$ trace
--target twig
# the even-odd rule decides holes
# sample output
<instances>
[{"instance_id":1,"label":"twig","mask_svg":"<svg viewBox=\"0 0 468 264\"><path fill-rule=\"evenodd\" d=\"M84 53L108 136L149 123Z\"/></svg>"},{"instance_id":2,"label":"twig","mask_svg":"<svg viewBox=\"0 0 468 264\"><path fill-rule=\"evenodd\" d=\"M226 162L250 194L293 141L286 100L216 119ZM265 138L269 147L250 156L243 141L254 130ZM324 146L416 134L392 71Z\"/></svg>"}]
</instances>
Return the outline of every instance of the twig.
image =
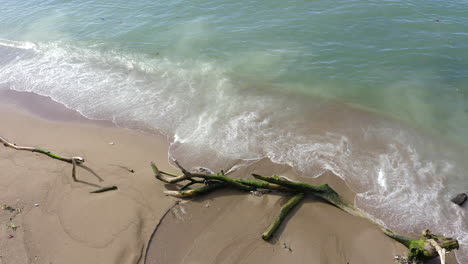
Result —
<instances>
[{"instance_id":1,"label":"twig","mask_svg":"<svg viewBox=\"0 0 468 264\"><path fill-rule=\"evenodd\" d=\"M30 147L18 146L8 141L4 138L0 136L0 143L1 143L6 147L8 147L16 150L20 150L40 153L55 159L70 163L72 164L72 177L75 182L77 182L76 173L76 167L77 165L81 165L85 160L81 157L76 156L74 157L63 157L59 155L53 153L49 151L38 148Z\"/></svg>"},{"instance_id":2,"label":"twig","mask_svg":"<svg viewBox=\"0 0 468 264\"><path fill-rule=\"evenodd\" d=\"M72 171L72 177L75 182L77 181L76 174L76 163L77 163L75 159L72 159L72 166L73 164Z\"/></svg>"},{"instance_id":3,"label":"twig","mask_svg":"<svg viewBox=\"0 0 468 264\"><path fill-rule=\"evenodd\" d=\"M159 220L159 221L156 226L154 230L152 235L151 236L150 240L148 243L148 245L151 244L151 243L155 237L156 234L163 221L168 214L175 206L179 205L180 201L178 200L176 201L175 201L173 205L169 207ZM145 259L145 263L148 256L149 246L147 246L146 250Z\"/></svg>"},{"instance_id":4,"label":"twig","mask_svg":"<svg viewBox=\"0 0 468 264\"><path fill-rule=\"evenodd\" d=\"M111 164L109 165L119 167L121 168L125 170L126 170L131 173L135 173L135 170L129 168L125 166L119 165Z\"/></svg>"},{"instance_id":5,"label":"twig","mask_svg":"<svg viewBox=\"0 0 468 264\"><path fill-rule=\"evenodd\" d=\"M72 160L74 160L79 164L83 163L84 159L80 157L63 157L53 153L49 151L38 148L30 147L18 146L12 143L11 143L4 138L0 136L0 143L4 144L5 147L9 147L14 149L17 150L21 150L40 153L48 156L52 158L56 159L70 163L72 163Z\"/></svg>"},{"instance_id":6,"label":"twig","mask_svg":"<svg viewBox=\"0 0 468 264\"><path fill-rule=\"evenodd\" d=\"M117 190L119 188L116 186L106 186L108 187L103 187L94 191L89 192L92 193L100 193L109 191L113 190Z\"/></svg>"}]
</instances>

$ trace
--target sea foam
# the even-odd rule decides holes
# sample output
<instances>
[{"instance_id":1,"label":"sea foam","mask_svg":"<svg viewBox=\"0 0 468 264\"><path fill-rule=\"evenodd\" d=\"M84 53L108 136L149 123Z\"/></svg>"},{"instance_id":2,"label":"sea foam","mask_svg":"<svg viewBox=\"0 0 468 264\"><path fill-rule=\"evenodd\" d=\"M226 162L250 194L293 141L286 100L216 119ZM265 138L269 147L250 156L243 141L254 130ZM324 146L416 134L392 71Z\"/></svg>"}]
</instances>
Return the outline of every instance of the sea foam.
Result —
<instances>
[{"instance_id":1,"label":"sea foam","mask_svg":"<svg viewBox=\"0 0 468 264\"><path fill-rule=\"evenodd\" d=\"M281 89L266 89L264 84L241 82L231 77L224 68L210 61L174 61L168 58L136 54L126 54L120 51L81 47L65 43L28 43L0 41L0 88L32 92L47 96L93 119L111 120L117 124L134 128L157 129L166 134L171 140L170 153L188 166L198 165L214 168L227 164L239 164L239 159L246 164L265 157L276 163L287 164L306 177L316 177L328 170L343 178L357 194L356 205L389 227L401 232L419 233L423 228L429 228L437 233L458 238L462 245L457 257L463 263L468 262L468 226L464 210L450 203L450 194L468 190L468 184L463 179L466 168L459 151L416 129L392 119L339 103Z\"/></svg>"}]
</instances>

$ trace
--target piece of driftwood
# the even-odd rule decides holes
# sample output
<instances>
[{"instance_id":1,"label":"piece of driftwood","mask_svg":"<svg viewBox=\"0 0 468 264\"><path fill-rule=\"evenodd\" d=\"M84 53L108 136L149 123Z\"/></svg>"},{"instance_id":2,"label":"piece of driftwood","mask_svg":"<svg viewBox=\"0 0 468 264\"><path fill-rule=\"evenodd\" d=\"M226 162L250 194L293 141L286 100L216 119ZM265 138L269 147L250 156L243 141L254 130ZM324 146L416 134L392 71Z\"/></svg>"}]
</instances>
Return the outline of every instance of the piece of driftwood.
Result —
<instances>
[{"instance_id":1,"label":"piece of driftwood","mask_svg":"<svg viewBox=\"0 0 468 264\"><path fill-rule=\"evenodd\" d=\"M89 192L92 193L101 193L114 190L116 190L119 188L116 186L106 186L108 187L103 187L96 190Z\"/></svg>"},{"instance_id":2,"label":"piece of driftwood","mask_svg":"<svg viewBox=\"0 0 468 264\"><path fill-rule=\"evenodd\" d=\"M81 180L78 180L76 176L76 167L78 166L88 171L98 178L100 182L104 180L96 174L93 170L82 164L85 162L84 158L78 156L70 157L65 157L55 153L40 148L20 146L17 145L0 136L0 143L4 145L5 147L10 148L17 150L27 151L35 153L39 153L47 156L51 158L66 162L72 164L72 177L73 181L86 184L97 187L101 188L101 186ZM103 187L106 188L108 187Z\"/></svg>"},{"instance_id":3,"label":"piece of driftwood","mask_svg":"<svg viewBox=\"0 0 468 264\"><path fill-rule=\"evenodd\" d=\"M283 221L286 217L289 212L299 203L302 201L305 195L304 193L298 193L292 197L285 203L281 209L280 213L278 215L262 235L262 239L267 240L269 240L273 235Z\"/></svg>"},{"instance_id":4,"label":"piece of driftwood","mask_svg":"<svg viewBox=\"0 0 468 264\"><path fill-rule=\"evenodd\" d=\"M77 181L76 174L76 166L81 165L85 160L81 157L76 156L74 157L64 157L60 155L51 152L43 149L32 147L17 146L17 145L10 142L4 138L0 136L0 143L1 143L6 147L8 147L17 150L29 151L31 152L40 153L45 155L51 158L66 162L72 164L72 178L75 182Z\"/></svg>"},{"instance_id":5,"label":"piece of driftwood","mask_svg":"<svg viewBox=\"0 0 468 264\"><path fill-rule=\"evenodd\" d=\"M70 163L76 162L76 164L80 164L84 162L84 159L81 157L64 157L46 150L38 148L32 147L17 146L17 145L12 143L8 141L4 138L0 136L0 143L4 144L5 147L13 148L13 149L33 152L40 153L55 159Z\"/></svg>"},{"instance_id":6,"label":"piece of driftwood","mask_svg":"<svg viewBox=\"0 0 468 264\"><path fill-rule=\"evenodd\" d=\"M177 167L181 170L182 174L178 175L173 174L159 170L152 161L151 166L155 176L160 181L171 184L175 184L186 183L178 190L167 190L164 194L180 198L190 198L223 188L230 188L246 192L257 193L264 193L265 190L284 193L293 196L282 207L279 214L267 228L261 237L265 240L269 240L281 224L291 210L303 200L305 196L310 195L317 197L330 204L350 214L364 218L370 221L379 227L384 234L402 244L409 249L407 260L411 263L421 263L426 260L432 259L440 256L441 263L445 264L445 254L459 247L458 241L454 238L440 236L432 234L429 230L424 230L420 239L413 239L397 234L383 226L366 214L344 199L334 190L327 184L316 186L301 182L293 181L285 177L277 176L268 177L255 174L251 174L256 180L237 179L229 177L222 171L219 173L209 173L191 172L187 170L174 160ZM199 185L191 189L190 187L198 184Z\"/></svg>"}]
</instances>

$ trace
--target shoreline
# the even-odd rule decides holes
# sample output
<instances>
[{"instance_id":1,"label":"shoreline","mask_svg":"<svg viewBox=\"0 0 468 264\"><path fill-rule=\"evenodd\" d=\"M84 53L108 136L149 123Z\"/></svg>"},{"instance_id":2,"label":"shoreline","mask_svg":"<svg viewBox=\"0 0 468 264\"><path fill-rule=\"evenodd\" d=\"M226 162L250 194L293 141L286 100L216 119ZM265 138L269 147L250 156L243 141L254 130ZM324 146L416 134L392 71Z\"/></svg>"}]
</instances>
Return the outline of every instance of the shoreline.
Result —
<instances>
[{"instance_id":1,"label":"shoreline","mask_svg":"<svg viewBox=\"0 0 468 264\"><path fill-rule=\"evenodd\" d=\"M252 263L267 260L273 263L291 262L296 263L394 263L393 255L406 255L406 248L383 235L376 227L362 219L348 215L329 205L311 200L300 206L278 233L271 243L265 242L259 237L283 201L278 197L259 197L232 192L214 193L177 206L161 219L177 200L163 195L164 186L153 178L149 163L152 159L164 170L178 172L168 164L168 143L165 136L130 130L86 119L72 119L59 103L51 108L53 112L62 113L61 119L56 120L45 111L39 115L41 105L26 109L21 105L41 97L33 94L31 98L11 103L0 102L0 110L2 114L3 136L21 145L41 147L65 155L81 155L87 160L86 164L105 180L104 185L116 184L120 187L118 191L99 194L88 194L94 187L72 182L70 165L31 153L5 149L0 152L2 170L7 172L0 179L0 186L4 191L1 195L2 203L24 208L14 219L20 227L13 233L16 237L1 241L3 259L10 263L146 263L179 263ZM254 172L266 174L281 173L293 178L297 178L292 169L263 160L237 172L243 174ZM316 179L300 179L312 184L328 183L349 200L353 200L354 195L342 180L332 174ZM78 169L77 178L94 183L99 182L91 173ZM148 249L147 244L159 222L161 223ZM137 171L132 174L118 166L126 166ZM1 219L3 226L9 222L4 213ZM282 243L286 243L292 248L292 252L284 249ZM42 105L51 106L47 99ZM222 228L227 224L231 226L229 230ZM11 231L4 228L4 236Z\"/></svg>"},{"instance_id":2,"label":"shoreline","mask_svg":"<svg viewBox=\"0 0 468 264\"><path fill-rule=\"evenodd\" d=\"M159 185L152 176L148 161L153 160L169 171L173 170L167 162L167 142L166 138L106 125L73 120L65 122L47 120L42 116L34 116L27 110L17 108L21 105L2 103L0 107L2 118L2 136L20 145L40 147L67 156L83 156L86 160L86 165L105 181L100 182L93 174L80 168L77 169L77 178L89 184L74 182L71 177L71 165L33 153L2 148L0 155L2 174L0 181L1 197L2 202L14 208L20 208L22 212L14 216L4 210L1 219L4 239L0 240L2 260L6 263L141 263L146 246L154 227L173 201L162 193L163 186ZM120 190L99 194L89 194L97 188L90 184L101 184L102 186L117 185ZM11 222L20 227L15 231L5 228ZM62 114L67 111L63 106L55 111ZM123 166L134 169L134 174L118 166ZM7 239L10 234L15 237ZM108 145L112 141L116 145Z\"/></svg>"}]
</instances>

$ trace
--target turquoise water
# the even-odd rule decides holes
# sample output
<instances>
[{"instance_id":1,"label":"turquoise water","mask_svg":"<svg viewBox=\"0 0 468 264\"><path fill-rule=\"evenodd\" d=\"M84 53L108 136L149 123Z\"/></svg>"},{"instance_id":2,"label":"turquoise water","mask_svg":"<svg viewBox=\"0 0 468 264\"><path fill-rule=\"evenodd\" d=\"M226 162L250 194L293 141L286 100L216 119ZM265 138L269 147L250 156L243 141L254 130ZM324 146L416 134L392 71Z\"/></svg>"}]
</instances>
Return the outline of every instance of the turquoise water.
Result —
<instances>
[{"instance_id":1,"label":"turquoise water","mask_svg":"<svg viewBox=\"0 0 468 264\"><path fill-rule=\"evenodd\" d=\"M10 40L72 43L78 46L91 47L101 50L168 58L175 62L204 61L222 67L231 78L242 81L260 82L297 92L335 98L383 112L436 130L442 134L462 140L468 125L466 97L468 73L468 34L466 30L468 2L464 1L259 1L252 2L215 1L136 1L113 1L106 3L95 1L2 1L0 37Z\"/></svg>"},{"instance_id":2,"label":"turquoise water","mask_svg":"<svg viewBox=\"0 0 468 264\"><path fill-rule=\"evenodd\" d=\"M0 89L27 91L49 96L91 118L112 120L123 126L160 130L172 139L171 154L193 165L246 164L254 160L267 157L278 163L289 164L306 176L317 176L330 169L343 178L359 193L356 204L392 228L417 233L428 225L435 231L459 237L463 245L468 245L468 222L464 211L446 202L453 193L468 191L465 160L468 141L465 137L468 127L468 1L271 1L99 1L0 1ZM458 254L460 263L468 263L468 251L462 249ZM210 158L188 158L187 153L203 153Z\"/></svg>"}]
</instances>

